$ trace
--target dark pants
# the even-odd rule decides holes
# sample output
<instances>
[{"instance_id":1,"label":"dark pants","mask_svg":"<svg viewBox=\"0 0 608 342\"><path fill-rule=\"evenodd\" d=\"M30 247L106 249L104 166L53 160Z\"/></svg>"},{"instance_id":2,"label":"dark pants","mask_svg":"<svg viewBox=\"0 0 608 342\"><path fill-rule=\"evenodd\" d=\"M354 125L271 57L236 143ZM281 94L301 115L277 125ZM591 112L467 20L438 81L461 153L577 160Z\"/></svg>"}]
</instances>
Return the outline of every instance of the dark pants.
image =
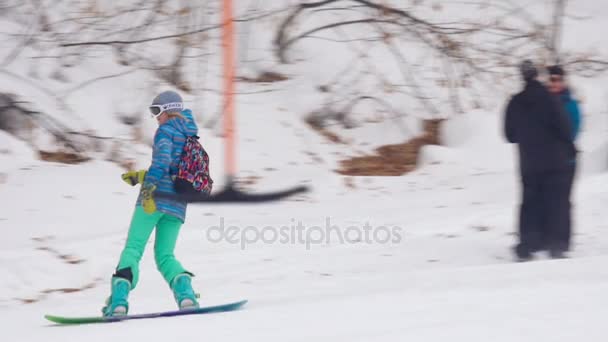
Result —
<instances>
[{"instance_id":1,"label":"dark pants","mask_svg":"<svg viewBox=\"0 0 608 342\"><path fill-rule=\"evenodd\" d=\"M523 198L520 213L520 225L519 229L520 241L520 248L532 252L545 249L563 251L568 251L570 247L571 235L571 206L570 199L575 173L575 163L565 170L537 173L522 174L523 192Z\"/></svg>"}]
</instances>

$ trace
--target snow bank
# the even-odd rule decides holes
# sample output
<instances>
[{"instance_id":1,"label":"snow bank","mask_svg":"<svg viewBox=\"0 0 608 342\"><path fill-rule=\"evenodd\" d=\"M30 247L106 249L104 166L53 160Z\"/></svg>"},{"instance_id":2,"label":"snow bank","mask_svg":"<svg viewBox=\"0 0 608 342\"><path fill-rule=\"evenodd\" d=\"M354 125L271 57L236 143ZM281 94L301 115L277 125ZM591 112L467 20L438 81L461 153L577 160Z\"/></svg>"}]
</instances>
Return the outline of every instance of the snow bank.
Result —
<instances>
[{"instance_id":1,"label":"snow bank","mask_svg":"<svg viewBox=\"0 0 608 342\"><path fill-rule=\"evenodd\" d=\"M37 162L38 157L37 153L33 150L28 143L16 138L10 134L0 130L0 172L7 173L28 164Z\"/></svg>"}]
</instances>

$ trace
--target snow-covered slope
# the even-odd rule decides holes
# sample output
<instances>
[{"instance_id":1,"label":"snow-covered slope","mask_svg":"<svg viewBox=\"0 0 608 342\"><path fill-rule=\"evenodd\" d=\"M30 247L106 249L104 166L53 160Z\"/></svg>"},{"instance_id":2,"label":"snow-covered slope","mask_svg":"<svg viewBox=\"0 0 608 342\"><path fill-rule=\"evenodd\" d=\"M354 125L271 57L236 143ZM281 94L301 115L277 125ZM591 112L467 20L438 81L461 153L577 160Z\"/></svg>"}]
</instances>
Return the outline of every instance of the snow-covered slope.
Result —
<instances>
[{"instance_id":1,"label":"snow-covered slope","mask_svg":"<svg viewBox=\"0 0 608 342\"><path fill-rule=\"evenodd\" d=\"M519 188L514 161L514 150L501 137L501 110L509 94L493 94L496 106L457 116L443 126L444 146L425 146L419 170L402 177L343 178L332 171L341 157L404 137L396 125L366 126L349 138L358 138L356 147L332 144L306 126L301 118L320 104L315 85L328 69L314 69L324 56L318 55L307 63L282 66L291 79L270 85L240 83L238 100L239 170L250 191L269 191L300 183L311 183L314 192L279 203L252 206L192 205L177 248L177 256L196 276L194 283L205 306L245 298L251 301L243 311L213 315L175 318L97 326L55 328L43 319L43 314L97 315L109 291L109 280L124 242L137 191L120 181L121 168L100 158L83 164L71 166L38 161L30 146L6 134L0 134L0 227L4 234L0 242L0 315L3 337L27 341L106 340L123 339L165 341L174 339L295 341L488 341L604 341L608 330L602 319L606 316L608 244L608 187L606 133L608 126L605 79L573 79L573 83L584 98L585 125L580 147L582 168L575 191L575 249L570 260L542 260L525 264L513 264L509 248L513 244ZM0 88L37 98L34 102L76 129L94 129L99 136L130 137L130 129L114 118L115 113L141 112L159 86L149 74L134 72L117 80L108 79L77 90L66 99L75 111L66 114L34 86L0 77ZM582 45L605 49L607 40L599 34L608 15L608 7L596 1L571 2L576 16L593 15L591 20L570 20L564 43L570 48ZM141 283L131 296L132 313L174 309L172 295L155 268L150 245L142 263ZM77 70L67 71L72 83L40 82L46 87L71 88L102 73L125 71L101 58ZM222 143L215 130L203 129L202 136L211 157L218 188L222 187ZM212 94L203 102L196 96L187 96L187 103L207 120L218 103ZM261 27L250 55L251 60L265 60L271 36ZM216 241L218 225L238 227L239 242ZM143 144L127 149L141 168L147 166L150 150ZM296 234L283 241L272 235L285 227ZM317 43L305 43L297 49L312 57ZM302 240L292 228L300 223L305 228ZM145 123L147 139L153 134L154 122ZM369 223L373 241L368 243L364 235ZM246 67L264 69L264 62L258 62Z\"/></svg>"}]
</instances>

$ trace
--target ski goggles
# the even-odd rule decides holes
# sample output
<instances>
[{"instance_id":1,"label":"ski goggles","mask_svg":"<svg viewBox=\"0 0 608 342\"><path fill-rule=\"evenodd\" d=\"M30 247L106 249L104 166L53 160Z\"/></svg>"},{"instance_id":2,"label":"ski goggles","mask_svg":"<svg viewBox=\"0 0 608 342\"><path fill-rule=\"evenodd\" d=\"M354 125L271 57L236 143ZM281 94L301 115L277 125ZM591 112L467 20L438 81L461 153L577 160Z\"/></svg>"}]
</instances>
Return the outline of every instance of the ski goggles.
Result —
<instances>
[{"instance_id":1,"label":"ski goggles","mask_svg":"<svg viewBox=\"0 0 608 342\"><path fill-rule=\"evenodd\" d=\"M152 117L156 118L162 114L163 113L169 110L177 110L181 111L183 108L183 104L180 102L175 102L173 103L169 103L161 105L153 105L149 106L149 110L152 116Z\"/></svg>"}]
</instances>

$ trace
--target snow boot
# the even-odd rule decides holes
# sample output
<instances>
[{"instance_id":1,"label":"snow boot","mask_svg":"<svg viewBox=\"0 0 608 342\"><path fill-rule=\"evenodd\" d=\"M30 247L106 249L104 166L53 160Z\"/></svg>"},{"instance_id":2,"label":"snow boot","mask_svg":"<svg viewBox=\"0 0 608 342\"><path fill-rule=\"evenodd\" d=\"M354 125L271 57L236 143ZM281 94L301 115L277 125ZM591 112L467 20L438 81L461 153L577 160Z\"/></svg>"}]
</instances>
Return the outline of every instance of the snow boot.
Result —
<instances>
[{"instance_id":1,"label":"snow boot","mask_svg":"<svg viewBox=\"0 0 608 342\"><path fill-rule=\"evenodd\" d=\"M199 304L197 300L197 295L192 288L191 283L191 275L187 273L183 273L176 276L173 280L171 286L176 302L180 310L183 310L199 308Z\"/></svg>"},{"instance_id":2,"label":"snow boot","mask_svg":"<svg viewBox=\"0 0 608 342\"><path fill-rule=\"evenodd\" d=\"M565 250L557 248L553 249L551 249L549 250L549 254L550 258L555 259L567 259L568 257Z\"/></svg>"},{"instance_id":3,"label":"snow boot","mask_svg":"<svg viewBox=\"0 0 608 342\"><path fill-rule=\"evenodd\" d=\"M128 303L128 295L131 288L131 283L126 279L119 277L112 277L111 288L111 293L110 297L106 301L106 306L102 310L103 315L107 317L114 316L118 316L127 315L129 306Z\"/></svg>"},{"instance_id":4,"label":"snow boot","mask_svg":"<svg viewBox=\"0 0 608 342\"><path fill-rule=\"evenodd\" d=\"M514 253L518 262L525 262L530 261L534 258L533 257L532 253L529 248L521 243L519 244L513 248Z\"/></svg>"}]
</instances>

